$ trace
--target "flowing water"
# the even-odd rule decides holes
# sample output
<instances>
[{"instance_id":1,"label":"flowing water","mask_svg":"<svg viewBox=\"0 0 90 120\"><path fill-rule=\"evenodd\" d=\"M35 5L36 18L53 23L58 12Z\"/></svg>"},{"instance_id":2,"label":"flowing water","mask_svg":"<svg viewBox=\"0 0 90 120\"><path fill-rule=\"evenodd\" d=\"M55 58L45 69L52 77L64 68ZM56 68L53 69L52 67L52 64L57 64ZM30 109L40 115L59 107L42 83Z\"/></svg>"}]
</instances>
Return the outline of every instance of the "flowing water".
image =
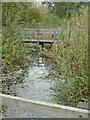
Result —
<instances>
[{"instance_id":1,"label":"flowing water","mask_svg":"<svg viewBox=\"0 0 90 120\"><path fill-rule=\"evenodd\" d=\"M50 75L50 72L52 68L52 66L48 60L42 57L39 57L35 59L33 64L29 66L23 78L18 82L15 83L17 84L12 84L9 89L12 92L10 93L14 93L17 96L25 98L30 98L28 99L43 101L53 103L57 103L57 100L56 95L52 88L54 87L55 83L55 78L54 80L51 73ZM22 116L23 117L45 117L47 116L40 115L36 115L38 114L22 111L18 111L13 109L15 108L11 108L7 107L9 108L5 108L5 112L4 115L8 117L12 117L14 118Z\"/></svg>"}]
</instances>

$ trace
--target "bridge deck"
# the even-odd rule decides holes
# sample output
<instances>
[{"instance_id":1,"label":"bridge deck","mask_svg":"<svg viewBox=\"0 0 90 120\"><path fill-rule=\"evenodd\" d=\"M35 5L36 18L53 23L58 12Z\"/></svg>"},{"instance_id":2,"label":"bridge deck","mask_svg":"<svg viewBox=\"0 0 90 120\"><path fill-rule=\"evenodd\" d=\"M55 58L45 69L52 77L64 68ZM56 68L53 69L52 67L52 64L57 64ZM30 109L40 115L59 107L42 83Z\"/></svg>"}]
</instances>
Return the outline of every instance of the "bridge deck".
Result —
<instances>
[{"instance_id":1,"label":"bridge deck","mask_svg":"<svg viewBox=\"0 0 90 120\"><path fill-rule=\"evenodd\" d=\"M42 40L44 39L40 40L35 39L29 40L31 39L26 39L24 40L23 38L23 42L28 42L37 43L35 42L44 43L53 43L55 41L53 40Z\"/></svg>"}]
</instances>

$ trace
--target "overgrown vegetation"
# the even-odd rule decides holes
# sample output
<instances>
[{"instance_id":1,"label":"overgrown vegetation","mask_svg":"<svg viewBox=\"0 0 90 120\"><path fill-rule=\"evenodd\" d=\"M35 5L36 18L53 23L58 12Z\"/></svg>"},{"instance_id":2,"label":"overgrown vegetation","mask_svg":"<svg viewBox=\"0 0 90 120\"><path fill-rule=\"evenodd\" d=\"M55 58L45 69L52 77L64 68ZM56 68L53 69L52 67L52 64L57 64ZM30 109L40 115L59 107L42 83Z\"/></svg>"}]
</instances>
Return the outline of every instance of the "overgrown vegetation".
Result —
<instances>
[{"instance_id":1,"label":"overgrown vegetation","mask_svg":"<svg viewBox=\"0 0 90 120\"><path fill-rule=\"evenodd\" d=\"M9 70L13 68L15 68L16 65L20 65L24 64L25 61L24 60L25 51L21 38L22 40L22 35L20 35L19 27L23 27L19 25L23 23L26 21L26 22L29 21L32 23L33 20L35 19L37 22L39 19L39 14L35 7L36 6L32 3L18 3L12 2L14 3L2 3L2 19L3 39L2 44L3 48L2 46L3 56L3 61L2 59L3 65L3 69L4 71ZM31 7L35 6L34 7L34 8Z\"/></svg>"},{"instance_id":2,"label":"overgrown vegetation","mask_svg":"<svg viewBox=\"0 0 90 120\"><path fill-rule=\"evenodd\" d=\"M19 28L23 29L24 28L58 28L63 30L64 31L57 35L57 40L53 45L50 54L54 61L57 65L59 69L58 72L60 73L59 75L60 79L57 84L56 89L56 91L58 95L58 100L62 102L66 105L76 106L76 104L80 101L87 101L88 91L88 33L87 29L88 25L88 8L87 3L66 3L62 2L58 3L57 2L53 3L45 3L44 1L43 5L38 4L30 2L31 3L21 3L9 2L7 3L2 3L2 13L3 43L2 41L3 48L2 46L3 58L2 60L3 64L3 69L4 71L9 70L16 67L15 66L24 64L25 61L24 56L26 51L21 40L22 39L22 35L20 33Z\"/></svg>"},{"instance_id":3,"label":"overgrown vegetation","mask_svg":"<svg viewBox=\"0 0 90 120\"><path fill-rule=\"evenodd\" d=\"M58 96L58 98L59 100L64 102L64 104L74 106L76 106L79 101L86 102L88 98L88 28L88 8L85 6L83 6L79 8L79 16L78 13L77 13L70 18L65 20L65 22L62 18L60 28L64 29L63 33L58 36L58 38L57 42L53 45L52 52L55 61L58 66L59 66L60 70L59 72L61 73L60 76L61 79L57 85L56 89Z\"/></svg>"}]
</instances>

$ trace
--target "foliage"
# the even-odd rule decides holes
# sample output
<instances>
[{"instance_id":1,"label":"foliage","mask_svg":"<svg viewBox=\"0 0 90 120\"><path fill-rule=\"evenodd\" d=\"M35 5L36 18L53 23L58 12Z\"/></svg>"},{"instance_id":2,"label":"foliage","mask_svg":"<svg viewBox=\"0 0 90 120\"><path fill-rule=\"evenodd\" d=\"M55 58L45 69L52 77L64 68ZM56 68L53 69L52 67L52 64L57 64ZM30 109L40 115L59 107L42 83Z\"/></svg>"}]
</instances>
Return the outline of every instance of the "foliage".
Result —
<instances>
[{"instance_id":1,"label":"foliage","mask_svg":"<svg viewBox=\"0 0 90 120\"><path fill-rule=\"evenodd\" d=\"M7 3L2 3L2 22L3 28L2 26L3 32L3 40L2 45L3 45L2 49L3 55L3 70L5 71L10 69L15 68L16 65L20 65L23 64L24 60L25 50L23 44L21 40L22 38L22 34L20 34L19 28L22 28L21 24L22 24L29 21L29 27L32 27L34 21L34 23L37 23L40 19L40 15L38 9L36 8L36 4L29 2L31 3L15 2L5 2Z\"/></svg>"},{"instance_id":2,"label":"foliage","mask_svg":"<svg viewBox=\"0 0 90 120\"><path fill-rule=\"evenodd\" d=\"M87 10L87 8L82 8L80 11L80 16L77 14L69 20L65 22L67 22L64 29L63 33L58 36L58 38L57 42L53 45L52 52L55 59L56 64L59 65L61 74L60 75L61 77L60 84L56 86L58 86L57 91L59 91L59 100L64 101L67 97L67 106L68 104L74 106L80 101L83 101L83 99L87 99L88 91L88 32L87 28L88 24L88 17L86 13L88 13ZM62 83L62 79L64 80L64 84ZM62 23L64 24L63 20Z\"/></svg>"},{"instance_id":3,"label":"foliage","mask_svg":"<svg viewBox=\"0 0 90 120\"><path fill-rule=\"evenodd\" d=\"M3 61L3 70L5 71L10 69L15 68L16 65L19 65L23 63L24 51L22 41L21 41L19 36L17 35L16 30L13 25L13 27L12 27L10 26L6 29L7 28L3 28L3 29L4 34L2 38L3 38L3 43L2 41L3 48L2 46L3 58L4 58ZM5 29L5 32L4 30Z\"/></svg>"},{"instance_id":4,"label":"foliage","mask_svg":"<svg viewBox=\"0 0 90 120\"><path fill-rule=\"evenodd\" d=\"M79 16L80 12L79 9L83 6L87 6L88 3L82 2L66 2L68 3L64 2L43 2L43 4L47 4L48 8L50 12L50 13L54 13L62 19L62 18L66 18L66 19L71 17L73 13L74 14L78 13Z\"/></svg>"}]
</instances>

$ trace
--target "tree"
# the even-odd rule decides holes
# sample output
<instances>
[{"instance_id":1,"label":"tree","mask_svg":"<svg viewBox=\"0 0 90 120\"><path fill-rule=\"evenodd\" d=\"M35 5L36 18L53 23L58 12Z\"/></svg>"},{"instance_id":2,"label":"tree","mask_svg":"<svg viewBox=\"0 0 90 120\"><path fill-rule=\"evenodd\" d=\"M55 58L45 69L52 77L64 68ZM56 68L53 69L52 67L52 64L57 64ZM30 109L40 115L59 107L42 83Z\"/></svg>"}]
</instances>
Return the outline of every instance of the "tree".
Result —
<instances>
[{"instance_id":1,"label":"tree","mask_svg":"<svg viewBox=\"0 0 90 120\"><path fill-rule=\"evenodd\" d=\"M48 6L49 10L51 13L55 13L57 15L61 18L69 18L73 15L72 14L78 13L79 16L79 10L81 6L86 5L89 3L78 2L72 3L74 2L44 2L41 4L44 4Z\"/></svg>"}]
</instances>

